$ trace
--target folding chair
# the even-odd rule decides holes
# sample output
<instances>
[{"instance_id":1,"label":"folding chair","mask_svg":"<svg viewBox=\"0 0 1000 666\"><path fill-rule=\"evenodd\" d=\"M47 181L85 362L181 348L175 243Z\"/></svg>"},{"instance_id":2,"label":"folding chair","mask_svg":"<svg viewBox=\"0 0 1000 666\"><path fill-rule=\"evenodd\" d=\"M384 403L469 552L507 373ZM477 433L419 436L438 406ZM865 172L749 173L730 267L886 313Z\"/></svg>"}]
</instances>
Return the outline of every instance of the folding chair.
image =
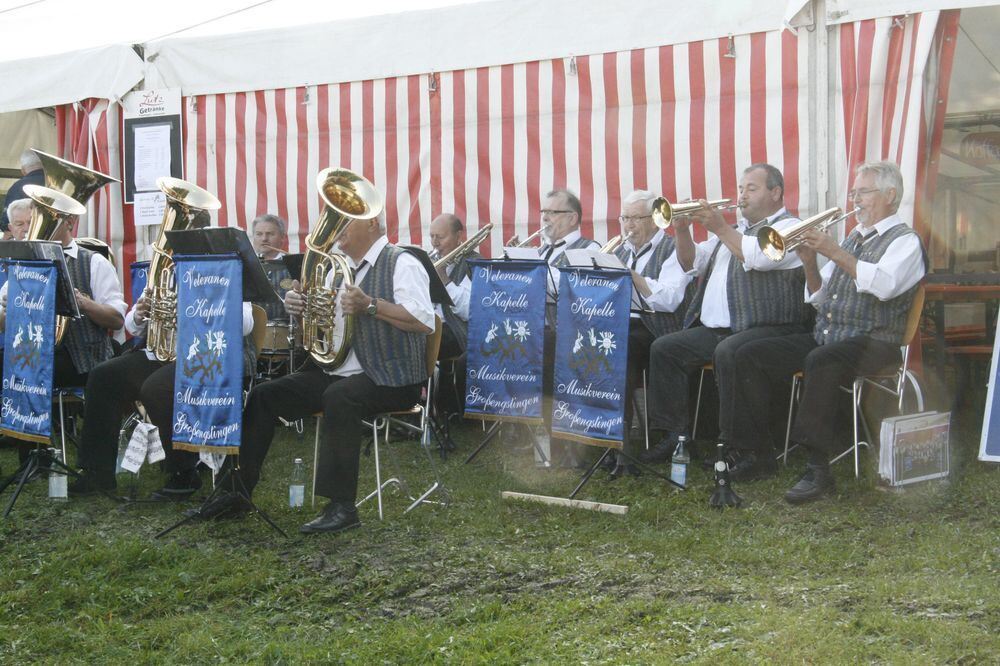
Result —
<instances>
[{"instance_id":1,"label":"folding chair","mask_svg":"<svg viewBox=\"0 0 1000 666\"><path fill-rule=\"evenodd\" d=\"M390 485L395 485L404 490L411 501L404 514L423 503L432 503L427 498L436 491L444 489L434 457L430 450L431 428L429 416L433 403L433 376L437 361L443 328L441 319L436 316L434 332L426 338L426 369L428 377L424 399L407 409L376 414L371 422L376 480L376 488L357 503L357 507L374 497L377 499L379 520L383 520L383 490ZM421 447L424 451L434 476L434 481L419 497L414 497L407 492L404 482L394 476L382 482L380 447L380 432L384 442L388 442L389 424L391 419L418 415L421 438ZM319 443L322 415L322 411L317 416L314 452L312 495L312 503L315 507L316 495L316 476L319 453ZM445 497L445 501L436 503L448 503Z\"/></svg>"},{"instance_id":2,"label":"folding chair","mask_svg":"<svg viewBox=\"0 0 1000 666\"><path fill-rule=\"evenodd\" d=\"M865 386L870 386L897 398L897 409L901 414L903 410L907 384L911 385L918 412L924 410L924 399L922 390L915 375L908 367L910 346L918 331L925 298L925 290L923 285L919 285L914 295L910 310L908 314L903 343L900 348L901 352L901 364L890 372L856 377L850 389L841 387L845 392L851 392L852 398L853 444L830 460L831 464L853 453L855 477L860 477L859 451L861 447L870 448L869 441L873 439L865 418L862 404ZM784 451L780 456L786 464L789 450L790 434L795 405L798 401L804 374L800 371L793 376ZM860 438L860 429L864 429L865 439Z\"/></svg>"}]
</instances>

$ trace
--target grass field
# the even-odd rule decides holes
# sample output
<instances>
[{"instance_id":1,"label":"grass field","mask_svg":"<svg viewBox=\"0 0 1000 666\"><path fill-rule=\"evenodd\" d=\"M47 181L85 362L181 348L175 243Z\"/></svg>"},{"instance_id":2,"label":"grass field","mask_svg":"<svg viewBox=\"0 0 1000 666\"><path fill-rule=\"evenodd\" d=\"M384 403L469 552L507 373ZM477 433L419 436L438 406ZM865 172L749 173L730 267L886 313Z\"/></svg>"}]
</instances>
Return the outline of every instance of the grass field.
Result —
<instances>
[{"instance_id":1,"label":"grass field","mask_svg":"<svg viewBox=\"0 0 1000 666\"><path fill-rule=\"evenodd\" d=\"M57 503L46 499L44 482L33 482L0 532L0 663L97 663L327 662L346 663L744 663L996 663L1000 658L1000 520L1000 469L975 461L975 435L955 436L952 480L891 493L876 489L871 472L856 482L846 464L837 466L838 497L802 507L787 506L780 497L801 470L799 459L774 480L737 485L745 508L720 512L707 507L712 478L698 469L685 493L649 476L612 482L599 472L580 498L630 505L626 517L500 500L503 489L565 496L573 486L577 472L536 470L529 452L496 443L471 466L455 455L444 465L451 506L425 506L404 517L405 498L390 493L385 521L379 523L373 505L361 508L363 528L338 536L299 536L297 529L313 512L286 508L292 457L312 458L311 430L301 439L286 430L273 447L256 500L291 536L284 540L257 518L187 526L158 541L152 535L179 518L182 506L141 504L122 506L100 497ZM425 479L414 442L397 442L390 448L415 485ZM481 434L470 422L455 436L466 453ZM155 471L143 473L142 493L155 489L163 478ZM17 462L13 449L2 450L0 464L8 473ZM362 488L372 484L371 462L362 459Z\"/></svg>"}]
</instances>

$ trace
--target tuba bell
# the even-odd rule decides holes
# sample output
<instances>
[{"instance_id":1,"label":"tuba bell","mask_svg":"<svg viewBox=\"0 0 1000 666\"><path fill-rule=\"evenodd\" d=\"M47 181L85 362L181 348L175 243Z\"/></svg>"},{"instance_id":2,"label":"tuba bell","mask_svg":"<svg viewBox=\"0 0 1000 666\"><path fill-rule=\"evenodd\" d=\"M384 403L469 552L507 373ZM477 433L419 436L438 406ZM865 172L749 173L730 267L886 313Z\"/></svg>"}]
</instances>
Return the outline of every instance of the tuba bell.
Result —
<instances>
[{"instance_id":1,"label":"tuba bell","mask_svg":"<svg viewBox=\"0 0 1000 666\"><path fill-rule=\"evenodd\" d=\"M326 168L316 178L317 189L324 204L322 212L305 241L306 248L301 271L301 291L305 300L302 330L302 344L318 365L330 369L338 367L346 360L354 330L354 315L344 315L342 321L338 321L336 302L336 289L353 285L353 272L344 256L330 251L353 220L370 220L376 218L383 209L382 197L371 183L360 175L344 168ZM332 288L325 285L331 274Z\"/></svg>"},{"instance_id":2,"label":"tuba bell","mask_svg":"<svg viewBox=\"0 0 1000 666\"><path fill-rule=\"evenodd\" d=\"M207 212L221 208L221 203L213 194L189 182L174 177L159 177L156 182L160 190L165 194L166 202L160 230L157 239L152 247L153 253L148 270L147 292L150 308L147 332L147 349L153 352L159 361L168 362L176 359L177 326L176 313L177 297L172 258L172 252L167 249L166 232L184 230L208 226Z\"/></svg>"}]
</instances>

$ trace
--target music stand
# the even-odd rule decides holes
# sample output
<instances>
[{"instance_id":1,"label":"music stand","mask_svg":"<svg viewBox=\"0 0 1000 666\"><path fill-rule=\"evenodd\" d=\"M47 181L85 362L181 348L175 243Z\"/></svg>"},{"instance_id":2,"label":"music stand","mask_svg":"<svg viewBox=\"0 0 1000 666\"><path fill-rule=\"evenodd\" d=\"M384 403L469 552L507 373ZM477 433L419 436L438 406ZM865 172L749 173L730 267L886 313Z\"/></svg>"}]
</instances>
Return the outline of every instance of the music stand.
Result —
<instances>
[{"instance_id":1,"label":"music stand","mask_svg":"<svg viewBox=\"0 0 1000 666\"><path fill-rule=\"evenodd\" d=\"M0 241L0 258L9 260L40 261L51 262L56 268L57 276L55 314L76 319L81 317L75 295L75 289L66 264L62 244L51 241ZM5 432L12 437L35 443L35 447L15 472L0 483L0 494L16 481L17 485L0 519L5 519L9 516L27 481L37 473L43 472L63 474L77 479L81 475L62 461L53 457L43 441L38 438L28 438L11 430ZM110 498L117 499L111 492L100 491Z\"/></svg>"},{"instance_id":2,"label":"music stand","mask_svg":"<svg viewBox=\"0 0 1000 666\"><path fill-rule=\"evenodd\" d=\"M279 259L286 267L292 279L301 281L301 271L304 258L304 254L285 254Z\"/></svg>"},{"instance_id":3,"label":"music stand","mask_svg":"<svg viewBox=\"0 0 1000 666\"><path fill-rule=\"evenodd\" d=\"M243 270L243 301L280 300L268 278L260 261L244 231L234 228L205 228L199 229L166 232L168 246L173 250L174 255L237 255ZM235 453L233 463L216 482L213 490L200 505L183 518L157 534L158 539L187 523L202 517L205 509L220 493L227 490L239 496L251 511L261 516L267 524L287 539L287 534L263 511L255 504L239 473L239 453Z\"/></svg>"}]
</instances>

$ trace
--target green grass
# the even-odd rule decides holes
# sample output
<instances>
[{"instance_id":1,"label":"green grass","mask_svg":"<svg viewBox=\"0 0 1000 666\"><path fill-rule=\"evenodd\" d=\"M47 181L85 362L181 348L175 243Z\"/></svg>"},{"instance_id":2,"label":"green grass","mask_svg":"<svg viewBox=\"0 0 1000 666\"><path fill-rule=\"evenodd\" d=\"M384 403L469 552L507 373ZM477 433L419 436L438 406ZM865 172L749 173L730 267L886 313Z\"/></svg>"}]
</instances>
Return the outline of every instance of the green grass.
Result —
<instances>
[{"instance_id":1,"label":"green grass","mask_svg":"<svg viewBox=\"0 0 1000 666\"><path fill-rule=\"evenodd\" d=\"M838 497L802 507L787 506L780 496L795 480L801 460L773 480L737 485L745 507L721 512L708 508L711 477L697 469L688 492L680 492L649 476L611 482L599 471L580 498L630 505L626 517L500 500L502 489L566 496L576 481L575 472L537 470L529 453L496 442L471 466L458 454L444 465L451 506L425 506L404 517L405 499L390 491L383 523L370 505L361 509L363 529L336 536L299 536L297 529L313 512L286 508L292 457L312 458L311 430L302 440L286 430L274 445L255 499L292 537L284 540L257 518L183 527L159 541L153 535L179 518L182 507L144 504L121 506L99 497L56 503L45 498L45 483L32 483L0 530L0 663L204 663L208 662L467 663L745 663L996 663L1000 658L1000 520L1000 469L974 461L976 443L969 437L956 443L953 479L892 494L876 489L869 475L855 482L847 465L838 465ZM415 487L427 479L413 441L390 446ZM481 433L470 423L456 432L462 451L469 451ZM147 494L163 480L156 470L143 472L142 493ZM17 457L9 448L0 452L0 466L10 471ZM370 460L362 459L362 489L373 483Z\"/></svg>"}]
</instances>

